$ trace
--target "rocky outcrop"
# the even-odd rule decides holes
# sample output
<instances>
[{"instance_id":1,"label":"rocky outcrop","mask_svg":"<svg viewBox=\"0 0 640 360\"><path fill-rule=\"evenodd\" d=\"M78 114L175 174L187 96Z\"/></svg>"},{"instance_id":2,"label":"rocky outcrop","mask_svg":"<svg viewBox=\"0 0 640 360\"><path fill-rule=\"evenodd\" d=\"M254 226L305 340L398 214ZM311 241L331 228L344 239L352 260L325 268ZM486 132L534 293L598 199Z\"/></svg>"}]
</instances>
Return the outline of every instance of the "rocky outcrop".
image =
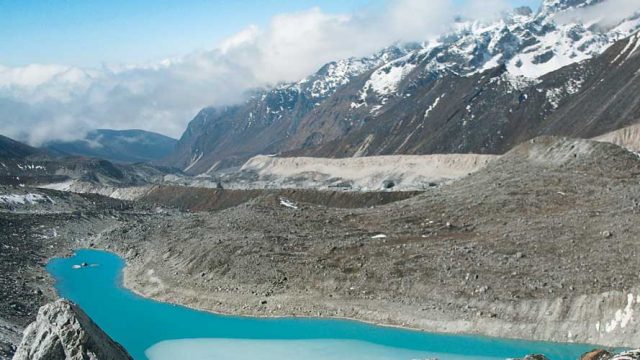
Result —
<instances>
[{"instance_id":1,"label":"rocky outcrop","mask_svg":"<svg viewBox=\"0 0 640 360\"><path fill-rule=\"evenodd\" d=\"M596 349L582 355L579 360L636 360L640 359L640 349L626 351L619 353L615 354L605 350L601 349ZM534 354L532 355L528 355L522 358L516 360L549 360L546 356L539 354Z\"/></svg>"},{"instance_id":2,"label":"rocky outcrop","mask_svg":"<svg viewBox=\"0 0 640 360\"><path fill-rule=\"evenodd\" d=\"M612 356L607 360L636 360L640 359L640 349L634 349L636 350L632 350L626 351Z\"/></svg>"},{"instance_id":3,"label":"rocky outcrop","mask_svg":"<svg viewBox=\"0 0 640 360\"><path fill-rule=\"evenodd\" d=\"M533 355L528 355L521 359L517 359L520 360L549 360L547 357L541 354L531 354Z\"/></svg>"},{"instance_id":4,"label":"rocky outcrop","mask_svg":"<svg viewBox=\"0 0 640 360\"><path fill-rule=\"evenodd\" d=\"M111 360L132 359L123 347L114 341L106 334L76 305L66 300L60 300L40 307L36 320L26 328L23 339L14 356L13 360L82 360L86 359L97 360Z\"/></svg>"},{"instance_id":5,"label":"rocky outcrop","mask_svg":"<svg viewBox=\"0 0 640 360\"><path fill-rule=\"evenodd\" d=\"M580 360L607 360L611 358L612 354L609 352L605 350L600 349L596 349L586 353L582 355Z\"/></svg>"}]
</instances>

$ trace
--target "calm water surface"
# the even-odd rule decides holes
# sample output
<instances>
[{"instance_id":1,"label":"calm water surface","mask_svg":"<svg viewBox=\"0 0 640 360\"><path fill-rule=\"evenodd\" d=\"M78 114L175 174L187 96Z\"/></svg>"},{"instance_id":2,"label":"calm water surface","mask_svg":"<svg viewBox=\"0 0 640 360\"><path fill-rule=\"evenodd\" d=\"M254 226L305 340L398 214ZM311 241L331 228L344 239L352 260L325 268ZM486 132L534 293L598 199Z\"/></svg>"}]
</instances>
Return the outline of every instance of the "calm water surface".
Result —
<instances>
[{"instance_id":1,"label":"calm water surface","mask_svg":"<svg viewBox=\"0 0 640 360\"><path fill-rule=\"evenodd\" d=\"M472 336L443 335L375 326L347 320L293 318L271 319L217 315L145 299L122 287L122 272L124 261L112 253L93 250L79 250L73 257L53 259L46 268L57 279L56 288L60 296L76 302L107 333L126 348L135 359L167 360L184 359L192 360L219 359L239 360L250 359L422 359L432 357L443 359L502 359L518 357L533 353L543 353L553 360L575 360L584 352L594 347L587 345L518 341ZM79 269L72 267L83 262L96 265Z\"/></svg>"}]
</instances>

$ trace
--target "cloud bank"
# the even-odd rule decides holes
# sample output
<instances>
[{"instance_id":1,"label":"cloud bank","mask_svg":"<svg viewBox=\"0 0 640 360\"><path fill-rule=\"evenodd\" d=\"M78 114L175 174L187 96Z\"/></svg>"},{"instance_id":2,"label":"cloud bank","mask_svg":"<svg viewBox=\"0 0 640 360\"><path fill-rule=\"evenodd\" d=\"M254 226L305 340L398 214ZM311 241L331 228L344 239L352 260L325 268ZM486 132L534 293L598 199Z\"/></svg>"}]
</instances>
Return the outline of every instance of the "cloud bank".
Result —
<instances>
[{"instance_id":1,"label":"cloud bank","mask_svg":"<svg viewBox=\"0 0 640 360\"><path fill-rule=\"evenodd\" d=\"M591 6L575 9L560 13L556 17L556 21L562 23L577 22L587 24L596 23L605 27L613 26L625 19L635 16L640 16L640 0L607 0L595 4Z\"/></svg>"},{"instance_id":2,"label":"cloud bank","mask_svg":"<svg viewBox=\"0 0 640 360\"><path fill-rule=\"evenodd\" d=\"M327 62L346 57L367 55L397 41L422 41L446 31L457 13L472 17L493 15L508 8L505 0L470 0L458 8L452 0L394 0L374 8L366 8L352 14L330 14L315 8L302 12L283 14L272 18L268 26L262 28L251 26L224 41L214 50L194 53L148 65L88 69L57 65L33 65L12 68L0 66L0 133L37 145L56 139L70 140L82 137L88 131L98 128L128 129L136 128L159 132L170 136L179 137L190 119L204 106L223 106L241 101L249 89L302 79Z\"/></svg>"}]
</instances>

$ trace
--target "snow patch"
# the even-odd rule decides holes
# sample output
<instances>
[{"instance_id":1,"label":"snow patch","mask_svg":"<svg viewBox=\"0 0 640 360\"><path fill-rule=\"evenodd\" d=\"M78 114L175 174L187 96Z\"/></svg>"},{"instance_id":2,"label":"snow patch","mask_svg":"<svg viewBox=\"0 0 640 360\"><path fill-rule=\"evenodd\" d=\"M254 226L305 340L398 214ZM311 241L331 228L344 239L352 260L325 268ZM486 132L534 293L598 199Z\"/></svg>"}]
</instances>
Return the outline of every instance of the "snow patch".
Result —
<instances>
[{"instance_id":1,"label":"snow patch","mask_svg":"<svg viewBox=\"0 0 640 360\"><path fill-rule=\"evenodd\" d=\"M71 191L72 188L75 183L75 180L69 180L62 182L39 185L38 188L48 189L62 191Z\"/></svg>"},{"instance_id":2,"label":"snow patch","mask_svg":"<svg viewBox=\"0 0 640 360\"><path fill-rule=\"evenodd\" d=\"M425 112L424 116L425 120L429 115L431 111L435 109L439 102L446 94L442 94L437 98L435 100L429 107Z\"/></svg>"},{"instance_id":3,"label":"snow patch","mask_svg":"<svg viewBox=\"0 0 640 360\"><path fill-rule=\"evenodd\" d=\"M16 165L19 169L23 171L28 170L45 170L45 167L40 165L28 164L23 164L25 165L20 164L16 164Z\"/></svg>"},{"instance_id":4,"label":"snow patch","mask_svg":"<svg viewBox=\"0 0 640 360\"><path fill-rule=\"evenodd\" d=\"M292 202L286 199L282 198L280 200L280 205L281 205L288 208L294 209L298 209L298 206L297 206Z\"/></svg>"},{"instance_id":5,"label":"snow patch","mask_svg":"<svg viewBox=\"0 0 640 360\"><path fill-rule=\"evenodd\" d=\"M6 204L17 205L23 205L27 204L32 205L37 203L41 203L51 201L46 197L39 194L27 193L29 194L8 194L0 195L0 203Z\"/></svg>"},{"instance_id":6,"label":"snow patch","mask_svg":"<svg viewBox=\"0 0 640 360\"><path fill-rule=\"evenodd\" d=\"M204 154L205 153L201 153L199 154L196 152L192 158L192 160L189 166L188 166L182 171L188 171L200 161Z\"/></svg>"},{"instance_id":7,"label":"snow patch","mask_svg":"<svg viewBox=\"0 0 640 360\"><path fill-rule=\"evenodd\" d=\"M380 96L386 96L394 94L397 90L400 83L415 67L415 64L407 63L406 57L394 61L380 68L373 73L365 84L361 92L360 99L365 102L367 94L370 90Z\"/></svg>"},{"instance_id":8,"label":"snow patch","mask_svg":"<svg viewBox=\"0 0 640 360\"><path fill-rule=\"evenodd\" d=\"M548 89L546 93L546 97L548 101L551 105L553 109L557 109L563 99L567 95L572 95L580 91L584 81L583 79L571 79L563 86L558 88Z\"/></svg>"},{"instance_id":9,"label":"snow patch","mask_svg":"<svg viewBox=\"0 0 640 360\"><path fill-rule=\"evenodd\" d=\"M605 332L610 333L618 328L623 329L632 321L634 312L633 306L636 302L636 297L632 294L628 294L627 299L627 304L624 309L618 309L615 313L614 318L605 325Z\"/></svg>"}]
</instances>

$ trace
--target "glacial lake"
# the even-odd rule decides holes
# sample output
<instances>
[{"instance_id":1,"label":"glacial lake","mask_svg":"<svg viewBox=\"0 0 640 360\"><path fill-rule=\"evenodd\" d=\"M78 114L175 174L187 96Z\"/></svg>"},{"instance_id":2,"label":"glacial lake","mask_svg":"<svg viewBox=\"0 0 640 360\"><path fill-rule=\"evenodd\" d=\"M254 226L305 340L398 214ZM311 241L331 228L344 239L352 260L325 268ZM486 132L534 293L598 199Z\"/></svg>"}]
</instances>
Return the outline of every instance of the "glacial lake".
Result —
<instances>
[{"instance_id":1,"label":"glacial lake","mask_svg":"<svg viewBox=\"0 0 640 360\"><path fill-rule=\"evenodd\" d=\"M443 359L503 359L521 357L527 354L541 353L553 360L576 360L583 353L594 348L590 345L521 341L474 336L446 335L376 326L354 321L329 319L283 318L272 319L219 315L155 301L138 296L122 286L122 271L125 264L121 258L109 252L90 250L78 250L72 257L52 259L46 267L56 280L56 288L59 295L76 303L107 333L126 348L135 359L166 360L189 360L308 359L339 359L408 360L434 358ZM94 265L78 269L73 267L84 262Z\"/></svg>"}]
</instances>

